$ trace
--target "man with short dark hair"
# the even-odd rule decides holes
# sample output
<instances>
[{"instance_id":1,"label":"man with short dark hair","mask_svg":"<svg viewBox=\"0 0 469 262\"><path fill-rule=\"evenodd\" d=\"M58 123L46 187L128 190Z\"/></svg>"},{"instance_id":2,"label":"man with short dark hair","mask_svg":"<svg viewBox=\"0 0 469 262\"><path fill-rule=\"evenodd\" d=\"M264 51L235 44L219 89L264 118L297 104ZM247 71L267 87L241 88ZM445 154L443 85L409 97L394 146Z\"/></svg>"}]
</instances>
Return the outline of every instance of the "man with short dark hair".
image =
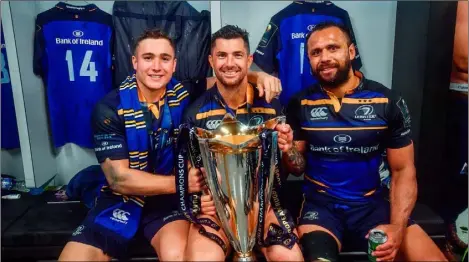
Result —
<instances>
[{"instance_id":1,"label":"man with short dark hair","mask_svg":"<svg viewBox=\"0 0 469 262\"><path fill-rule=\"evenodd\" d=\"M59 260L87 261L94 260L108 260L125 256L129 242L139 229L151 244L158 256L159 260L170 261L182 260L189 230L189 222L178 210L178 198L176 192L174 170L174 148L179 126L182 122L183 112L192 98L196 97L205 91L205 85L197 86L180 83L172 77L176 67L175 48L173 41L160 30L151 29L144 32L136 41L132 63L136 73L128 78L121 84L120 88L109 93L95 107L92 120L96 156L104 172L107 182L103 187L94 207L90 211L82 224L76 230L60 255ZM188 181L189 193L200 192L203 187L202 177L197 174L190 174ZM267 79L256 75L261 81Z\"/></svg>"},{"instance_id":2,"label":"man with short dark hair","mask_svg":"<svg viewBox=\"0 0 469 262\"><path fill-rule=\"evenodd\" d=\"M300 92L290 101L287 111L287 121L294 130L294 148L298 151L297 158L306 157L306 167L300 166L290 161L289 165L292 173L305 174L302 209L298 218L298 229L305 259L309 261L324 260L336 261L342 246L344 238L351 238L363 251L367 250L367 240L371 229L380 229L387 235L387 241L377 247L373 254L379 261L396 260L422 261L429 260L445 261L445 258L436 245L422 229L409 218L417 197L417 187L414 163L414 154L411 136L409 111L403 99L379 83L365 78L360 72L354 72L350 64L355 56L355 49L350 40L349 32L340 25L329 22L316 26L307 37L307 50L312 72L320 82ZM389 196L389 201L385 199L380 183L379 170L381 151L387 149L387 158L392 176L392 184Z\"/></svg>"},{"instance_id":3,"label":"man with short dark hair","mask_svg":"<svg viewBox=\"0 0 469 262\"><path fill-rule=\"evenodd\" d=\"M246 125L256 125L280 115L281 111L281 106L278 100L274 99L269 103L260 98L254 84L249 82L246 72L252 63L252 56L249 50L249 44L248 33L244 30L232 25L226 25L212 35L212 49L208 60L216 75L216 84L190 106L185 114L185 120L194 126L212 130L217 128L226 113L231 113L237 120ZM288 229L283 228L272 207L266 211L265 218L264 236L265 246L259 247L268 261L302 261L303 259L297 240L296 231L294 227L293 220L285 209L284 223L289 223ZM230 244L225 233L221 227L218 231L208 226L192 224L189 235L185 259L189 261L224 261L230 250ZM285 153L290 150L293 136L292 131L288 125L277 125L276 129L279 133L278 144L280 150ZM201 200L202 214L199 218L208 218L220 226L220 222L216 216L214 204L211 195L204 195ZM265 237L271 228L278 228L281 232L278 238ZM190 168L189 175L200 174L200 170L196 168ZM207 232L214 235L209 238L199 232ZM215 235L217 240L213 240Z\"/></svg>"}]
</instances>

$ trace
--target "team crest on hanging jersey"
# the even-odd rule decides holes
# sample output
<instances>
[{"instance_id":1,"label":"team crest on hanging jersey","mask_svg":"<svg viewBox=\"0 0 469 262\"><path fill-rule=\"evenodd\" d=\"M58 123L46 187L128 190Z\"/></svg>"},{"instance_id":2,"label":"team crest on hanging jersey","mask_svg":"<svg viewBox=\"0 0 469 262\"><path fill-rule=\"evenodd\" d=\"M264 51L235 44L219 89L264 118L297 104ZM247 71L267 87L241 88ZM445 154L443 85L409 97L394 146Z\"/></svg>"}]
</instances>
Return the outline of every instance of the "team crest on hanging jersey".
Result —
<instances>
[{"instance_id":1,"label":"team crest on hanging jersey","mask_svg":"<svg viewBox=\"0 0 469 262\"><path fill-rule=\"evenodd\" d=\"M260 47L266 47L270 42L272 38L278 29L277 25L273 24L275 23L270 22L267 26L266 30L263 35L260 41L259 46Z\"/></svg>"}]
</instances>

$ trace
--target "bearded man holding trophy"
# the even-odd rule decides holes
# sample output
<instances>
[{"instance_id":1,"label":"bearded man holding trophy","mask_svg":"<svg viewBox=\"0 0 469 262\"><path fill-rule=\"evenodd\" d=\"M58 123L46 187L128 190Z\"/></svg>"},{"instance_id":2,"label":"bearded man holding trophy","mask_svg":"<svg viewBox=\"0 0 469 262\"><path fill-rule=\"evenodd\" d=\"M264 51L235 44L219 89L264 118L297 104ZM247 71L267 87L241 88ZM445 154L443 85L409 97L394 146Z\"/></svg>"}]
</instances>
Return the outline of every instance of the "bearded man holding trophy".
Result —
<instances>
[{"instance_id":1,"label":"bearded man holding trophy","mask_svg":"<svg viewBox=\"0 0 469 262\"><path fill-rule=\"evenodd\" d=\"M282 182L281 170L284 166L288 171L304 168L304 160L293 144L293 132L281 114L281 106L278 100L274 99L269 103L260 97L256 86L248 82L247 73L253 59L249 49L248 32L235 26L227 25L212 35L209 60L217 79L216 83L189 107L185 114L186 124L181 127L177 145L176 182L180 198L180 210L192 223L190 230L185 255L186 261L223 261L234 250L234 260L243 261L255 261L255 248L261 251L268 261L304 261L292 217L282 206L280 194ZM187 178L190 172L203 174L207 187L201 197L188 195ZM201 201L201 212L192 206L195 201Z\"/></svg>"}]
</instances>

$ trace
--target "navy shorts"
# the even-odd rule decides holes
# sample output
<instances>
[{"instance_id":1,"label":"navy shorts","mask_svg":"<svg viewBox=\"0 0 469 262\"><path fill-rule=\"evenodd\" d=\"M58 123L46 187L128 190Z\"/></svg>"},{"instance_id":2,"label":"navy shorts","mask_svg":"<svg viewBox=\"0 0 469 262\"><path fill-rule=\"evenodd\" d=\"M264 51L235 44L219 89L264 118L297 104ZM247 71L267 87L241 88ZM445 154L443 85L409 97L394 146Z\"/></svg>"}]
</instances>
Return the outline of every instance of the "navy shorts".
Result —
<instances>
[{"instance_id":1,"label":"navy shorts","mask_svg":"<svg viewBox=\"0 0 469 262\"><path fill-rule=\"evenodd\" d=\"M114 258L125 258L127 254L127 248L130 241L126 243L118 243L112 241L112 237L106 235L101 232L96 232L93 226L95 217L112 203L113 203L116 196L103 193L98 199L96 205L88 213L82 224L77 227L69 241L74 241L93 246L102 250L106 254ZM168 223L178 220L186 220L183 214L178 211L177 197L168 195L148 197L145 200L146 202L142 212L141 220L137 234L142 234L150 242L159 230Z\"/></svg>"},{"instance_id":2,"label":"navy shorts","mask_svg":"<svg viewBox=\"0 0 469 262\"><path fill-rule=\"evenodd\" d=\"M339 240L343 244L352 244L354 248L361 250L366 250L367 246L367 240L365 237L369 231L379 225L390 223L390 202L383 197L377 196L366 202L347 202L325 195L321 195L315 194L315 196L308 198L304 198L304 202L298 218L298 225L317 225L325 228L332 232ZM409 219L408 227L416 222Z\"/></svg>"}]
</instances>

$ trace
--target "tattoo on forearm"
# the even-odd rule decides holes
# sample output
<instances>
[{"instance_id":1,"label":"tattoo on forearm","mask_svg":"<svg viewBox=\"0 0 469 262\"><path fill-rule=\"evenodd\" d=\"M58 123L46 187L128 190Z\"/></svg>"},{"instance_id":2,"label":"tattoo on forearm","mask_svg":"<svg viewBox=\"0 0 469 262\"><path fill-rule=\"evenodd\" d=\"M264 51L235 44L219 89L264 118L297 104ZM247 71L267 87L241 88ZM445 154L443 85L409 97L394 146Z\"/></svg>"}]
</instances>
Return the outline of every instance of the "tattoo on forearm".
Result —
<instances>
[{"instance_id":1,"label":"tattoo on forearm","mask_svg":"<svg viewBox=\"0 0 469 262\"><path fill-rule=\"evenodd\" d=\"M294 145L287 153L287 159L291 169L298 173L302 173L304 171L305 167L305 161L303 155L296 149L295 144Z\"/></svg>"}]
</instances>

